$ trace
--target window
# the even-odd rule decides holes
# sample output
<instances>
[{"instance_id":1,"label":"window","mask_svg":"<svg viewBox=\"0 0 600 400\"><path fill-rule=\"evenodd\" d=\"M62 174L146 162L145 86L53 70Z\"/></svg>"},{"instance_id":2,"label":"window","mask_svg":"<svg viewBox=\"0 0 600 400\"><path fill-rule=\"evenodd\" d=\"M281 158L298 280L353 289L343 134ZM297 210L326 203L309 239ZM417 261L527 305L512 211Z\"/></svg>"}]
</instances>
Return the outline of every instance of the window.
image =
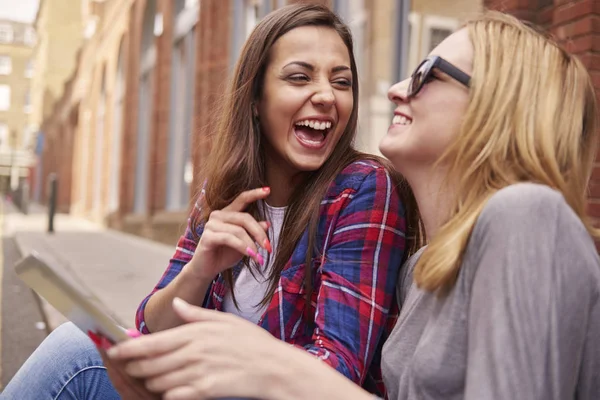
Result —
<instances>
[{"instance_id":1,"label":"window","mask_svg":"<svg viewBox=\"0 0 600 400\"><path fill-rule=\"evenodd\" d=\"M27 113L31 113L32 109L31 100L31 94L29 89L28 89L25 94L24 105L24 112Z\"/></svg>"},{"instance_id":2,"label":"window","mask_svg":"<svg viewBox=\"0 0 600 400\"><path fill-rule=\"evenodd\" d=\"M36 38L35 31L32 27L27 27L25 30L24 37L24 43L30 46L34 46Z\"/></svg>"},{"instance_id":3,"label":"window","mask_svg":"<svg viewBox=\"0 0 600 400\"><path fill-rule=\"evenodd\" d=\"M432 50L436 47L448 36L452 34L453 30L447 29L435 28L431 28L430 31L430 41L429 46L430 50Z\"/></svg>"},{"instance_id":4,"label":"window","mask_svg":"<svg viewBox=\"0 0 600 400\"><path fill-rule=\"evenodd\" d=\"M245 26L246 30L245 34L246 38L250 35L260 18L259 16L260 10L258 2L254 1L248 1L246 7L246 17Z\"/></svg>"},{"instance_id":5,"label":"window","mask_svg":"<svg viewBox=\"0 0 600 400\"><path fill-rule=\"evenodd\" d=\"M5 24L0 24L0 42L9 43L13 41L13 31L12 26Z\"/></svg>"},{"instance_id":6,"label":"window","mask_svg":"<svg viewBox=\"0 0 600 400\"><path fill-rule=\"evenodd\" d=\"M457 19L439 16L425 15L423 21L423 36L421 46L422 57L428 54L442 41L459 27L459 22Z\"/></svg>"},{"instance_id":7,"label":"window","mask_svg":"<svg viewBox=\"0 0 600 400\"><path fill-rule=\"evenodd\" d=\"M12 64L10 56L4 55L0 55L0 75L10 75L12 71Z\"/></svg>"},{"instance_id":8,"label":"window","mask_svg":"<svg viewBox=\"0 0 600 400\"><path fill-rule=\"evenodd\" d=\"M26 64L24 75L26 78L30 78L33 77L34 67L33 62L32 60L28 60Z\"/></svg>"},{"instance_id":9,"label":"window","mask_svg":"<svg viewBox=\"0 0 600 400\"><path fill-rule=\"evenodd\" d=\"M11 90L10 86L6 85L0 85L0 111L6 111L10 109L11 98Z\"/></svg>"},{"instance_id":10,"label":"window","mask_svg":"<svg viewBox=\"0 0 600 400\"><path fill-rule=\"evenodd\" d=\"M9 145L9 131L8 127L6 123L0 122L0 149L8 149Z\"/></svg>"}]
</instances>

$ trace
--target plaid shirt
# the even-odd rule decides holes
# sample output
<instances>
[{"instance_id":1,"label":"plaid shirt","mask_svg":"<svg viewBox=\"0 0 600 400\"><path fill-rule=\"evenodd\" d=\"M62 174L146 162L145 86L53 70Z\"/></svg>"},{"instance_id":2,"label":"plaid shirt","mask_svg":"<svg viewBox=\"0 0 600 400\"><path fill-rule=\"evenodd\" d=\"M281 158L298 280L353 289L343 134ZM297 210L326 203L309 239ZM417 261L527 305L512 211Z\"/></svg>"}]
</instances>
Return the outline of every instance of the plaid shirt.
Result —
<instances>
[{"instance_id":1,"label":"plaid shirt","mask_svg":"<svg viewBox=\"0 0 600 400\"><path fill-rule=\"evenodd\" d=\"M276 291L258 324L277 338L305 349L369 391L384 395L384 391L380 368L381 347L397 318L395 287L405 248L405 230L404 209L389 175L382 166L371 161L359 161L348 165L329 186L326 196L321 202L317 241L320 255L313 259L314 278L312 301L315 323L310 327L303 318L305 300L303 280L305 260L308 244L308 232L304 233L281 274ZM191 259L197 244L187 222L189 227L179 241L175 254L163 276L152 292L139 306L135 323L142 333L149 333L144 321L145 306L152 293L168 285ZM208 290L203 307L222 311L224 296L228 290L223 278L220 274L214 280ZM201 235L203 229L200 225L197 234Z\"/></svg>"}]
</instances>

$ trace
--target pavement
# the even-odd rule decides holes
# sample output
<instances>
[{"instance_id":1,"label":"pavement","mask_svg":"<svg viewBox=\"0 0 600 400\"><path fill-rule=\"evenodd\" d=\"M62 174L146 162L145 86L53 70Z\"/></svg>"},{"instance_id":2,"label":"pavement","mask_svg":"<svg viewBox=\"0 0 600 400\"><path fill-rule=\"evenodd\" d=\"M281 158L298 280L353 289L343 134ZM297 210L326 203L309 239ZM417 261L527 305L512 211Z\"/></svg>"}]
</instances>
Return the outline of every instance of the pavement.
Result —
<instances>
[{"instance_id":1,"label":"pavement","mask_svg":"<svg viewBox=\"0 0 600 400\"><path fill-rule=\"evenodd\" d=\"M54 221L54 233L47 233L48 218L46 208L32 204L27 215L20 213L11 202L4 201L4 236L14 236L16 246L22 258L34 250L50 261L64 274L68 276L82 288L93 294L112 316L125 327L134 327L135 312L141 300L149 293L160 278L174 252L174 246L169 246L132 235L105 228L83 219L64 214L56 214ZM62 315L42 299L39 300L47 330L51 331L66 320ZM14 264L4 266L5 269L12 268Z\"/></svg>"}]
</instances>

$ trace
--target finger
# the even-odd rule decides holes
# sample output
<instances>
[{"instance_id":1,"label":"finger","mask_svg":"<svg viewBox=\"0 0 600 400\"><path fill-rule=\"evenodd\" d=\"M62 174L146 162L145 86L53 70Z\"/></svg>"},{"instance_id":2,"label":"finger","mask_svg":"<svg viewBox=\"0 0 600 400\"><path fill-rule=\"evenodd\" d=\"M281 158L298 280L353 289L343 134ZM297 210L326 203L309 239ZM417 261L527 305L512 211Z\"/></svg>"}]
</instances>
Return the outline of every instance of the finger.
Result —
<instances>
[{"instance_id":1,"label":"finger","mask_svg":"<svg viewBox=\"0 0 600 400\"><path fill-rule=\"evenodd\" d=\"M185 321L188 322L225 322L229 320L229 314L219 311L206 309L201 307L196 307L177 297L175 297L172 302L173 308L177 315Z\"/></svg>"},{"instance_id":2,"label":"finger","mask_svg":"<svg viewBox=\"0 0 600 400\"><path fill-rule=\"evenodd\" d=\"M207 398L197 391L194 387L190 386L181 386L168 391L163 395L163 400L199 400Z\"/></svg>"},{"instance_id":3,"label":"finger","mask_svg":"<svg viewBox=\"0 0 600 400\"><path fill-rule=\"evenodd\" d=\"M126 373L134 377L145 379L167 374L183 368L190 363L190 353L191 351L189 346L184 346L174 351L152 358L137 359L128 363L125 368ZM193 351L198 353L203 349L196 344Z\"/></svg>"},{"instance_id":4,"label":"finger","mask_svg":"<svg viewBox=\"0 0 600 400\"><path fill-rule=\"evenodd\" d=\"M259 264L264 265L264 259L257 253L255 243L248 244L231 233L217 232L213 232L209 235L203 236L203 243L213 248L220 246L225 246L237 251L242 256L249 256L256 260Z\"/></svg>"},{"instance_id":5,"label":"finger","mask_svg":"<svg viewBox=\"0 0 600 400\"><path fill-rule=\"evenodd\" d=\"M258 243L262 247L271 252L271 245L266 234L268 227L266 228L258 222L250 214L241 212L219 212L219 220L225 223L240 226L252 237L254 242Z\"/></svg>"},{"instance_id":6,"label":"finger","mask_svg":"<svg viewBox=\"0 0 600 400\"><path fill-rule=\"evenodd\" d=\"M118 360L148 357L154 357L177 349L186 344L189 340L188 333L186 335L185 326L174 328L133 339L122 342L112 347L106 351L108 357L114 360Z\"/></svg>"},{"instance_id":7,"label":"finger","mask_svg":"<svg viewBox=\"0 0 600 400\"><path fill-rule=\"evenodd\" d=\"M148 392L142 382L134 378L126 373L122 362L118 361L114 361L109 358L104 350L98 349L109 378L115 388L123 400L159 399L160 398Z\"/></svg>"},{"instance_id":8,"label":"finger","mask_svg":"<svg viewBox=\"0 0 600 400\"><path fill-rule=\"evenodd\" d=\"M246 247L250 247L255 253L257 250L254 240L250 236L244 227L238 224L234 223L230 223L219 220L217 221L212 221L211 225L209 229L205 230L204 235L212 235L216 233L227 233L233 235L245 243Z\"/></svg>"},{"instance_id":9,"label":"finger","mask_svg":"<svg viewBox=\"0 0 600 400\"><path fill-rule=\"evenodd\" d=\"M230 211L236 211L240 212L246 209L248 205L258 200L266 198L270 193L270 188L266 187L265 188L261 188L245 191L238 195L234 201L229 205L222 210Z\"/></svg>"},{"instance_id":10,"label":"finger","mask_svg":"<svg viewBox=\"0 0 600 400\"><path fill-rule=\"evenodd\" d=\"M199 366L196 364L189 364L181 369L175 370L162 375L146 379L145 384L147 389L153 392L158 392L163 393L171 389L189 384L196 381L197 379L202 378L198 370Z\"/></svg>"}]
</instances>

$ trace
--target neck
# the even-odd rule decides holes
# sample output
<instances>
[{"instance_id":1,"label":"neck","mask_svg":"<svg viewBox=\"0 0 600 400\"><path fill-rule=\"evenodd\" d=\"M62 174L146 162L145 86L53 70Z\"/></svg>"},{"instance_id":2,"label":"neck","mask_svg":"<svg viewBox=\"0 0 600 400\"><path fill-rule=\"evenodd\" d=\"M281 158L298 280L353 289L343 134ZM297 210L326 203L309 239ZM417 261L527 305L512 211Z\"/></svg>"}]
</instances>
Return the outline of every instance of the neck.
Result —
<instances>
[{"instance_id":1,"label":"neck","mask_svg":"<svg viewBox=\"0 0 600 400\"><path fill-rule=\"evenodd\" d=\"M274 207L283 207L288 205L293 191L296 186L300 184L305 177L305 174L297 171L292 171L291 169L283 167L286 163L268 158L267 158L265 166L266 181L271 190L269 196L266 200L268 204Z\"/></svg>"},{"instance_id":2,"label":"neck","mask_svg":"<svg viewBox=\"0 0 600 400\"><path fill-rule=\"evenodd\" d=\"M443 187L443 181L445 174L439 171L428 170L407 178L415 197L428 240L429 241L435 236L441 226L446 222L449 210L452 193Z\"/></svg>"}]
</instances>

